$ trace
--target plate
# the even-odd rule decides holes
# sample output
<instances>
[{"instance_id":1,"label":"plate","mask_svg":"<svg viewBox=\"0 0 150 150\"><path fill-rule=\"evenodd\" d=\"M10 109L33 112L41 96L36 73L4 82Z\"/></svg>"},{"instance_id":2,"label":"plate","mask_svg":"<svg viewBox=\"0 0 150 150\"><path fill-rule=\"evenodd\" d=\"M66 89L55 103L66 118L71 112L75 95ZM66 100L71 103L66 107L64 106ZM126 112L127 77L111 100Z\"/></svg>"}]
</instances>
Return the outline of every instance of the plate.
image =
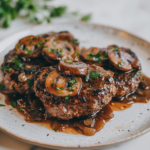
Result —
<instances>
[{"instance_id":1,"label":"plate","mask_svg":"<svg viewBox=\"0 0 150 150\"><path fill-rule=\"evenodd\" d=\"M19 139L32 144L50 148L71 149L79 149L98 148L104 146L108 146L131 139L140 135L150 130L150 102L146 104L140 103L133 104L131 108L123 111L118 111L114 112L114 118L108 122L102 130L98 132L93 136L88 136L63 133L59 132L55 132L45 127L36 124L30 123L25 122L23 118L15 109L11 110L11 106L0 107L0 129L5 132L10 134ZM48 32L49 31L61 31L66 30L72 33L80 42L80 46L89 47L93 46L100 47L105 47L111 44L116 44L120 46L131 48L135 52L139 58L142 64L142 69L145 74L150 77L150 70L148 69L150 65L150 60L148 59L150 56L150 44L144 40L139 38L124 31L110 27L99 25L90 24L84 23L60 23L58 24L51 24L36 26L30 28L14 34L8 37L0 42L0 63L2 63L4 57L15 45L19 39L28 35L36 35ZM4 104L4 97L1 93L0 98L0 103ZM22 126L23 123L26 126ZM46 135L49 134L49 136Z\"/></svg>"}]
</instances>

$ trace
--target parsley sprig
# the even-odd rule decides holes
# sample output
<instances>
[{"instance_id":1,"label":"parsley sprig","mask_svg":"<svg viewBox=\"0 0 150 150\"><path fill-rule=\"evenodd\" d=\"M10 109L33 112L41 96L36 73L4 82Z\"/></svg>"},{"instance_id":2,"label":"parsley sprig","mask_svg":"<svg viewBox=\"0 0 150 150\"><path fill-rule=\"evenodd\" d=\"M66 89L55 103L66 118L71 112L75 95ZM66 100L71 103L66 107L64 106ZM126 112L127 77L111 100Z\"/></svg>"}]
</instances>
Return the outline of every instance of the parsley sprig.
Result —
<instances>
[{"instance_id":1,"label":"parsley sprig","mask_svg":"<svg viewBox=\"0 0 150 150\"><path fill-rule=\"evenodd\" d=\"M20 70L23 66L23 65L18 58L19 57L17 57L12 60L13 64L14 62L13 69L18 70Z\"/></svg>"},{"instance_id":2,"label":"parsley sprig","mask_svg":"<svg viewBox=\"0 0 150 150\"><path fill-rule=\"evenodd\" d=\"M91 59L93 59L97 61L99 63L100 63L102 59L100 58L101 54L102 53L97 53L95 56L93 52L91 52L87 57Z\"/></svg>"},{"instance_id":3,"label":"parsley sprig","mask_svg":"<svg viewBox=\"0 0 150 150\"><path fill-rule=\"evenodd\" d=\"M65 15L69 17L71 16L72 18L78 15L78 16L82 16L80 17L82 21L87 21L91 18L91 14L85 15L83 16L82 14L78 13L67 12L67 7L65 6L59 6L57 7L51 6L49 2L52 0L49 0L10 0L1 0L0 3L0 21L1 19L0 26L1 26L5 28L8 28L13 20L20 17L29 20L31 23L36 24L40 24L44 22L51 22L51 18L58 17ZM45 12L43 13L40 12Z\"/></svg>"}]
</instances>

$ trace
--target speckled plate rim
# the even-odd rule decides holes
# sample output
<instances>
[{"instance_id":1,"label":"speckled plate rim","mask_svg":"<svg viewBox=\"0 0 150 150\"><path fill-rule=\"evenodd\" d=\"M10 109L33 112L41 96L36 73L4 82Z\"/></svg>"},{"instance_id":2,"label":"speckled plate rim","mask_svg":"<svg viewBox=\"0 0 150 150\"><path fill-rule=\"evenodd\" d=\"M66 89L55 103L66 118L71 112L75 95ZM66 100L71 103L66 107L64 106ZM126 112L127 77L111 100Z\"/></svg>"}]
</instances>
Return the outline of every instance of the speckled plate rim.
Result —
<instances>
[{"instance_id":1,"label":"speckled plate rim","mask_svg":"<svg viewBox=\"0 0 150 150\"><path fill-rule=\"evenodd\" d=\"M119 143L127 141L137 137L149 131L150 131L150 127L144 130L143 131L133 135L126 138L122 138L122 139L111 142L108 142L104 144L99 144L93 145L95 144L88 146L79 146L81 147L73 146L61 146L49 144L42 142L43 143L39 142L33 140L27 139L22 136L20 136L8 130L1 126L0 127L0 131L1 131L14 137L20 140L33 145L36 145L48 148L59 149L79 149L96 148L110 146L115 144L119 144ZM59 24L67 24L72 25L79 24L90 25L94 27L104 27L108 29L112 29L114 30L123 32L129 36L133 38L135 38L139 40L143 43L144 43L150 47L150 43L147 41L135 35L129 33L123 30L116 28L108 26L97 24L82 22L64 22ZM0 44L4 43L10 37L12 37L18 34L26 31L30 31L33 28L39 26L46 26L58 24L58 23L49 23L51 24L42 25L38 25L29 27L26 29L20 31L16 33L12 34L9 36L1 40L0 39Z\"/></svg>"}]
</instances>

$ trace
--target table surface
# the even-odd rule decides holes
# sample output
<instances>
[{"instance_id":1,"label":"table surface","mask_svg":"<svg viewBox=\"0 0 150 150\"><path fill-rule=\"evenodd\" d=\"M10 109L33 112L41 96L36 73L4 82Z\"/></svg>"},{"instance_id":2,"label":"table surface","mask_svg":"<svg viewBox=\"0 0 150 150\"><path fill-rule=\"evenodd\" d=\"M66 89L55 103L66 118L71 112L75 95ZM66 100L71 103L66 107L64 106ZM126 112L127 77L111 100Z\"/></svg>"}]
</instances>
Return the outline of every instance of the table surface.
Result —
<instances>
[{"instance_id":1,"label":"table surface","mask_svg":"<svg viewBox=\"0 0 150 150\"><path fill-rule=\"evenodd\" d=\"M95 23L99 24L106 25L122 29L140 37L150 42L150 0L96 0L56 0L52 2L51 3L57 6L60 5L64 5L68 6L68 11L78 11L84 14L88 13L92 13L92 18L90 21L91 23ZM118 144L113 146L109 148L104 148L100 150L123 150L132 149L141 150L141 149L145 150L149 150L150 148L149 140L150 138L150 132L147 133L124 143ZM49 150L44 148L34 146L20 141L1 132L0 133L0 150ZM12 22L12 23L10 28L6 29L4 29L0 28L0 40L16 32L27 28L31 26L32 25L25 20L17 19ZM69 18L64 16L64 17L60 19L60 18L53 19L52 22L76 21L76 18Z\"/></svg>"}]
</instances>

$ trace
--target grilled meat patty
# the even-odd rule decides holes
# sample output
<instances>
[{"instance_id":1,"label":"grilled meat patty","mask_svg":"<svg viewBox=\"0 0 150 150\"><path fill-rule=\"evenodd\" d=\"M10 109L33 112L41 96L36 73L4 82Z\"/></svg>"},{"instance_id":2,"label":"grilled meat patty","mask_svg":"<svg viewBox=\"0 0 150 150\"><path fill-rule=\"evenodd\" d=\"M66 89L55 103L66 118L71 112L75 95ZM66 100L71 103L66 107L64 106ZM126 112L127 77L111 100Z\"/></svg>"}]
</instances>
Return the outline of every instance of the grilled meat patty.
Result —
<instances>
[{"instance_id":1,"label":"grilled meat patty","mask_svg":"<svg viewBox=\"0 0 150 150\"><path fill-rule=\"evenodd\" d=\"M70 76L68 77L57 71L57 68L51 67L47 67L43 68L38 72L37 72L35 76L34 87L36 95L43 103L47 111L51 116L56 117L60 119L67 120L77 117L83 116L90 115L99 110L110 102L112 98L116 93L116 89L114 80L108 72L102 68L95 65L91 65L89 69L89 73L85 82L85 77L81 80L74 78L76 77ZM52 91L48 92L50 89L45 86L47 82L51 83L48 79L50 75L53 79L52 75L57 72L59 73L54 84L49 85L51 90ZM76 94L76 90L69 89L74 87L75 85L78 87L77 92ZM62 89L57 87L61 84L60 83L64 85ZM70 94L66 96L66 94L68 91ZM71 87L69 83L73 83L71 85Z\"/></svg>"},{"instance_id":2,"label":"grilled meat patty","mask_svg":"<svg viewBox=\"0 0 150 150\"><path fill-rule=\"evenodd\" d=\"M11 92L11 93L28 94L32 93L34 92L33 88L34 78L35 72L41 68L41 67L46 66L49 64L41 57L36 58L32 59L20 56L18 56L15 50L12 50L6 55L4 59L4 63L2 64L2 68L1 68L3 72L4 78L4 82L5 88Z\"/></svg>"}]
</instances>

